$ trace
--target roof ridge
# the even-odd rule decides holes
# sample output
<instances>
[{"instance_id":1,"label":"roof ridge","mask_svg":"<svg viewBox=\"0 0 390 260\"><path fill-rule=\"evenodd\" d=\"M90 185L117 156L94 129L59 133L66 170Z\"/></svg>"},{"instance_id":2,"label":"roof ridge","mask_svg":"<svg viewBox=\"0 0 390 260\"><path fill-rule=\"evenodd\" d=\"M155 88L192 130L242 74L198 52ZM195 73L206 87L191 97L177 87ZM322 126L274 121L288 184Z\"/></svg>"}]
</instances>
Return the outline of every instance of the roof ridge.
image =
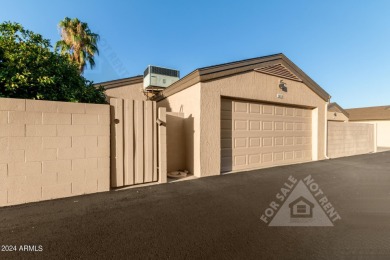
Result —
<instances>
[{"instance_id":1,"label":"roof ridge","mask_svg":"<svg viewBox=\"0 0 390 260\"><path fill-rule=\"evenodd\" d=\"M385 105L381 106L377 106L363 107L349 108L344 110L360 109L368 109L373 108L371 109L378 108L390 108L390 105Z\"/></svg>"},{"instance_id":2,"label":"roof ridge","mask_svg":"<svg viewBox=\"0 0 390 260\"><path fill-rule=\"evenodd\" d=\"M109 83L109 84L118 82L126 80L136 79L142 77L143 79L143 75L138 75L134 76L123 78L112 80L105 81L96 83L93 85L100 85L106 83L106 84Z\"/></svg>"},{"instance_id":3,"label":"roof ridge","mask_svg":"<svg viewBox=\"0 0 390 260\"><path fill-rule=\"evenodd\" d=\"M284 54L282 53L275 53L277 54L273 54L262 56L240 60L239 60L228 62L223 63L209 66L197 68L196 70L202 70L214 68L222 66L231 65L235 64L236 63L248 62L252 60L262 59L265 58L269 58L274 56L276 57Z\"/></svg>"},{"instance_id":4,"label":"roof ridge","mask_svg":"<svg viewBox=\"0 0 390 260\"><path fill-rule=\"evenodd\" d=\"M159 96L156 97L155 100L161 100L167 97L183 90L199 82L204 82L241 73L252 71L257 67L268 64L275 65L276 62L280 62L285 67L296 75L307 86L325 101L329 101L330 95L296 65L282 53L272 55L254 58L238 61L200 68L193 71L171 85L162 91Z\"/></svg>"}]
</instances>

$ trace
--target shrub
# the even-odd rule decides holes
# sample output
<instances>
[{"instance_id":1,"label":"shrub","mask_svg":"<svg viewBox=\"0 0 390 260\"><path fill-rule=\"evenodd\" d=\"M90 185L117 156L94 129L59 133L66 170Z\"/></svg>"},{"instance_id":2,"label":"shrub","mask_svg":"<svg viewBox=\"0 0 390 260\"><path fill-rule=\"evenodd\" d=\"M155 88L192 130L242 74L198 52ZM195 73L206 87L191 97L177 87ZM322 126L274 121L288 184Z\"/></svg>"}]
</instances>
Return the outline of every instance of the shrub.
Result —
<instances>
[{"instance_id":1,"label":"shrub","mask_svg":"<svg viewBox=\"0 0 390 260\"><path fill-rule=\"evenodd\" d=\"M5 22L0 24L0 97L31 99L35 99L92 103L105 103L106 99L103 86L94 87L93 82L86 79L80 74L77 65L67 59L67 57L51 51L50 41L44 38L40 35L25 29L18 23Z\"/></svg>"}]
</instances>

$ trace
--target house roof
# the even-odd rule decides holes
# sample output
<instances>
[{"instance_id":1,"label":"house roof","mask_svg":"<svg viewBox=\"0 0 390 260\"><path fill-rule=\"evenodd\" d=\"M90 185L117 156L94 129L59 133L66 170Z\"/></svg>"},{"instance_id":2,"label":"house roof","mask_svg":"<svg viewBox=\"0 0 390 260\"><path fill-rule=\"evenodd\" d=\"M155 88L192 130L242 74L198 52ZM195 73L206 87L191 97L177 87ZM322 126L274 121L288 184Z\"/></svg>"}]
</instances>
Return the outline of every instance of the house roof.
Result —
<instances>
[{"instance_id":1,"label":"house roof","mask_svg":"<svg viewBox=\"0 0 390 260\"><path fill-rule=\"evenodd\" d=\"M139 75L131 77L121 79L103 82L97 83L93 85L97 86L102 85L105 89L109 89L129 85L140 83L144 82L143 81L143 77L142 75Z\"/></svg>"},{"instance_id":2,"label":"house roof","mask_svg":"<svg viewBox=\"0 0 390 260\"><path fill-rule=\"evenodd\" d=\"M158 101L170 96L200 82L205 82L221 78L243 73L251 71L255 71L284 78L301 82L305 84L324 100L327 101L330 99L330 95L283 54L277 54L249 59L232 62L211 66L196 69L168 87L159 94L155 99ZM95 85L103 85L107 89L119 87L143 82L143 76L141 75L122 79L97 83Z\"/></svg>"},{"instance_id":3,"label":"house roof","mask_svg":"<svg viewBox=\"0 0 390 260\"><path fill-rule=\"evenodd\" d=\"M345 110L350 114L349 119L351 121L355 121L376 120L390 120L390 104L389 106L385 106L369 107L359 108L347 109Z\"/></svg>"},{"instance_id":4,"label":"house roof","mask_svg":"<svg viewBox=\"0 0 390 260\"><path fill-rule=\"evenodd\" d=\"M311 207L314 207L314 204L302 196L299 197L289 204L289 206L290 208L294 206L296 204L301 201L303 201Z\"/></svg>"},{"instance_id":5,"label":"house roof","mask_svg":"<svg viewBox=\"0 0 390 260\"><path fill-rule=\"evenodd\" d=\"M335 102L328 104L328 111L331 112L337 112L342 113L347 117L349 117L349 113L345 110L339 105Z\"/></svg>"},{"instance_id":6,"label":"house roof","mask_svg":"<svg viewBox=\"0 0 390 260\"><path fill-rule=\"evenodd\" d=\"M199 68L190 73L178 81L174 83L160 93L156 100L160 100L170 96L200 82L205 82L225 77L256 70L268 74L272 74L269 72L278 73L279 77L292 79L303 82L323 99L327 102L330 98L330 95L283 54L281 53L272 55L249 59L212 66ZM265 68L273 66L272 70L267 72Z\"/></svg>"}]
</instances>

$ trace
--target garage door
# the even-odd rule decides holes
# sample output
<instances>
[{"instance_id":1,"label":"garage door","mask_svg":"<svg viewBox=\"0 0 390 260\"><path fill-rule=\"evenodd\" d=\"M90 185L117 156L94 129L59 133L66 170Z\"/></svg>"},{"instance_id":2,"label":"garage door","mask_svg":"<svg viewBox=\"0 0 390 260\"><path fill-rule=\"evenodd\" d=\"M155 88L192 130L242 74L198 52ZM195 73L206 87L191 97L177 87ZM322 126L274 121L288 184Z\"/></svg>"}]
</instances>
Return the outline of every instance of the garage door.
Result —
<instances>
[{"instance_id":1,"label":"garage door","mask_svg":"<svg viewBox=\"0 0 390 260\"><path fill-rule=\"evenodd\" d=\"M221 99L221 172L254 169L269 166L280 165L300 162L311 161L312 157L312 153L311 110L302 108L230 99Z\"/></svg>"}]
</instances>

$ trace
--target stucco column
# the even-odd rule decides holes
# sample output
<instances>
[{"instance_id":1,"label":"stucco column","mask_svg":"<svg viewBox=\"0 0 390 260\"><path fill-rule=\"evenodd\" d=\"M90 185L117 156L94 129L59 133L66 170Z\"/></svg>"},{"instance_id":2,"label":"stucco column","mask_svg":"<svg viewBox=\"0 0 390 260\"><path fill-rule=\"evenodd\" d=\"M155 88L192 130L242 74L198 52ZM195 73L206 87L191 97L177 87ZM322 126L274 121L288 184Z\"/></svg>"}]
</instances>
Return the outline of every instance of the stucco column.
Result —
<instances>
[{"instance_id":1,"label":"stucco column","mask_svg":"<svg viewBox=\"0 0 390 260\"><path fill-rule=\"evenodd\" d=\"M212 88L202 87L201 90L201 111L200 134L200 173L202 177L205 176L219 175L221 162L220 161L220 138L221 140L220 133L221 135L220 128L221 100L220 93L216 91Z\"/></svg>"}]
</instances>

